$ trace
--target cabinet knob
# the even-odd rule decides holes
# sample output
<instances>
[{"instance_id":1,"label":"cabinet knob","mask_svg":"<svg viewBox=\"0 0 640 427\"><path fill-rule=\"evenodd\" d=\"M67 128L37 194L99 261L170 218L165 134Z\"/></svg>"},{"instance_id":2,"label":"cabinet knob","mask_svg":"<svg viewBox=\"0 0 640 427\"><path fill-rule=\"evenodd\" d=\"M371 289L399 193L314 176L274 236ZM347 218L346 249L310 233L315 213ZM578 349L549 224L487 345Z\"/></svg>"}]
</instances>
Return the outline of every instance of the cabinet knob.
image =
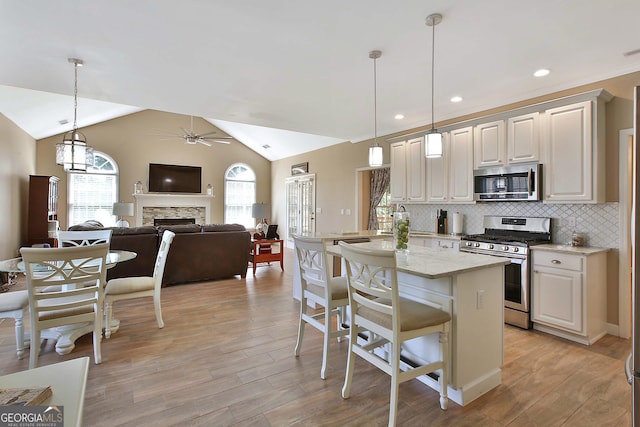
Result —
<instances>
[{"instance_id":1,"label":"cabinet knob","mask_svg":"<svg viewBox=\"0 0 640 427\"><path fill-rule=\"evenodd\" d=\"M550 263L555 264L561 264L561 261L556 259L554 259L550 261L552 262Z\"/></svg>"}]
</instances>

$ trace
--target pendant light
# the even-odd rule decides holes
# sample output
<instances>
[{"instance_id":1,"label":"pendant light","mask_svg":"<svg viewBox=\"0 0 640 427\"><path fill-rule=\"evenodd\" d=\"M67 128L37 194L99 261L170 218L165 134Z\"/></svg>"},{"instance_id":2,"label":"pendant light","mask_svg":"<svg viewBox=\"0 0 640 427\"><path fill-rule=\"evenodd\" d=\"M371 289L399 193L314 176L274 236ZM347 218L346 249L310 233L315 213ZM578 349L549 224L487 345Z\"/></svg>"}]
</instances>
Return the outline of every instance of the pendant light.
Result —
<instances>
[{"instance_id":1,"label":"pendant light","mask_svg":"<svg viewBox=\"0 0 640 427\"><path fill-rule=\"evenodd\" d=\"M439 24L442 20L442 14L430 14L426 19L426 25L432 27L432 42L431 73L431 103L432 123L431 130L426 134L425 149L425 157L432 158L442 157L443 153L443 149L442 134L435 129L434 112L434 86L435 52L435 26Z\"/></svg>"},{"instance_id":2,"label":"pendant light","mask_svg":"<svg viewBox=\"0 0 640 427\"><path fill-rule=\"evenodd\" d=\"M82 59L70 58L67 60L74 65L75 76L74 85L74 114L73 129L64 134L62 143L56 145L56 163L63 166L65 171L72 172L86 172L88 166L93 166L93 148L87 146L85 135L78 130L77 121L77 96L78 68L84 65Z\"/></svg>"},{"instance_id":3,"label":"pendant light","mask_svg":"<svg viewBox=\"0 0 640 427\"><path fill-rule=\"evenodd\" d=\"M374 143L369 149L369 167L377 167L382 166L383 162L383 147L378 144L377 137L377 88L376 61L381 55L381 51L377 50L369 52L369 58L373 59L374 81Z\"/></svg>"}]
</instances>

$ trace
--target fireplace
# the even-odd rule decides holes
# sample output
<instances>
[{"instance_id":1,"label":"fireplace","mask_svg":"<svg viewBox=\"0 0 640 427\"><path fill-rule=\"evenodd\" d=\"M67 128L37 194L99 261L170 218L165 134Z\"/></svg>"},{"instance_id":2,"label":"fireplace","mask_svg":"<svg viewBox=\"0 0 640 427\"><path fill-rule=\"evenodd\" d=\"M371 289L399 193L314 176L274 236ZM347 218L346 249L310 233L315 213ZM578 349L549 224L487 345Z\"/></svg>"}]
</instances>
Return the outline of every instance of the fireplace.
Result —
<instances>
[{"instance_id":1,"label":"fireplace","mask_svg":"<svg viewBox=\"0 0 640 427\"><path fill-rule=\"evenodd\" d=\"M211 203L215 196L203 195L165 194L145 193L147 194L134 194L136 209L136 226L155 225L155 219L166 220L170 219L173 220L194 219L195 222L188 222L192 224L207 224L211 223ZM177 223L186 223L180 221Z\"/></svg>"},{"instance_id":2,"label":"fireplace","mask_svg":"<svg viewBox=\"0 0 640 427\"><path fill-rule=\"evenodd\" d=\"M154 226L164 226L181 225L196 224L196 218L154 218Z\"/></svg>"}]
</instances>

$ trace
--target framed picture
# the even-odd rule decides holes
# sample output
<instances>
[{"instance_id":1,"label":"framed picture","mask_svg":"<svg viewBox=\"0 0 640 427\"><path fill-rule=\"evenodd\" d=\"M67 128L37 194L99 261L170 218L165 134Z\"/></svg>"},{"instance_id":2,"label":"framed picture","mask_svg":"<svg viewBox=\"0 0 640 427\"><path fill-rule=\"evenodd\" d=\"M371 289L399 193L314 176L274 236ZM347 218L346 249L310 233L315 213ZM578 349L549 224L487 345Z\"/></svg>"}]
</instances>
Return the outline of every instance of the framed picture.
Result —
<instances>
[{"instance_id":1,"label":"framed picture","mask_svg":"<svg viewBox=\"0 0 640 427\"><path fill-rule=\"evenodd\" d=\"M306 162L297 164L291 166L291 175L295 175L304 174L308 173L308 162Z\"/></svg>"}]
</instances>

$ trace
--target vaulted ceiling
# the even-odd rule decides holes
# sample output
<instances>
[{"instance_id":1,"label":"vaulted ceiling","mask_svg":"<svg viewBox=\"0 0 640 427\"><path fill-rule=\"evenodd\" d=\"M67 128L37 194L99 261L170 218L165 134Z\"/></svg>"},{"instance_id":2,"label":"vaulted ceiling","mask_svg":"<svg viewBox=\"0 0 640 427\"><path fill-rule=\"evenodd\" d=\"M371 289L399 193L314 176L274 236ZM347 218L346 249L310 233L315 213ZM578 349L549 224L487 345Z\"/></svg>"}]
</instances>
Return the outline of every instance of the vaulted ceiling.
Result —
<instances>
[{"instance_id":1,"label":"vaulted ceiling","mask_svg":"<svg viewBox=\"0 0 640 427\"><path fill-rule=\"evenodd\" d=\"M344 141L358 142L374 136L374 90L372 49L383 51L377 62L377 133L381 136L431 123L431 64L432 28L425 25L427 15L438 12L444 19L435 29L434 120L439 121L640 70L640 40L636 18L640 15L639 0L545 0L531 1L495 0L325 0L321 1L255 0L230 1L218 0L159 0L117 1L47 0L18 1L0 0L0 112L37 139L68 131L73 120L73 66L66 61L70 57L82 58L86 65L79 70L79 127L148 108L202 117L272 161ZM534 70L547 67L552 73L544 78L533 77ZM464 101L454 104L449 99L458 94ZM395 114L404 114L404 120L394 119Z\"/></svg>"}]
</instances>

